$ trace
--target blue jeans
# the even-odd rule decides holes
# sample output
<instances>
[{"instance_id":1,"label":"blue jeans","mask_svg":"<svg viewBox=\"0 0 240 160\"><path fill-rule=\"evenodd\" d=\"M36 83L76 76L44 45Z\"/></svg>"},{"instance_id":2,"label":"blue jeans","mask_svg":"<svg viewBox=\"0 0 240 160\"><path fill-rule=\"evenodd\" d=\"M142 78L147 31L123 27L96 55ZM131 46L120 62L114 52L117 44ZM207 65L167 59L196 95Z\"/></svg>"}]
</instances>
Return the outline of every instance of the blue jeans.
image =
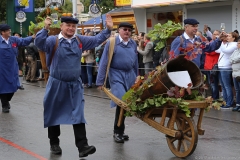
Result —
<instances>
[{"instance_id":1,"label":"blue jeans","mask_svg":"<svg viewBox=\"0 0 240 160\"><path fill-rule=\"evenodd\" d=\"M219 74L215 75L211 75L210 72L211 71L206 71L207 80L211 88L212 93L212 97L214 100L219 99L219 85L218 87L219 81Z\"/></svg>"},{"instance_id":2,"label":"blue jeans","mask_svg":"<svg viewBox=\"0 0 240 160\"><path fill-rule=\"evenodd\" d=\"M93 72L92 74L93 67L93 63L87 63L87 70L88 84L90 86L92 86L92 80Z\"/></svg>"},{"instance_id":3,"label":"blue jeans","mask_svg":"<svg viewBox=\"0 0 240 160\"><path fill-rule=\"evenodd\" d=\"M85 65L87 64L85 63L81 63L81 77L83 84L87 84L88 82L87 74L87 70Z\"/></svg>"},{"instance_id":4,"label":"blue jeans","mask_svg":"<svg viewBox=\"0 0 240 160\"><path fill-rule=\"evenodd\" d=\"M231 68L219 68L220 72L219 71L220 76L220 80L222 87L223 97L226 102L226 106L230 106L229 107L233 105L234 98L231 84L232 78L232 71L229 71L233 69Z\"/></svg>"},{"instance_id":5,"label":"blue jeans","mask_svg":"<svg viewBox=\"0 0 240 160\"><path fill-rule=\"evenodd\" d=\"M236 94L236 104L239 104L240 106L240 82L237 81L236 78L233 78L233 81Z\"/></svg>"}]
</instances>

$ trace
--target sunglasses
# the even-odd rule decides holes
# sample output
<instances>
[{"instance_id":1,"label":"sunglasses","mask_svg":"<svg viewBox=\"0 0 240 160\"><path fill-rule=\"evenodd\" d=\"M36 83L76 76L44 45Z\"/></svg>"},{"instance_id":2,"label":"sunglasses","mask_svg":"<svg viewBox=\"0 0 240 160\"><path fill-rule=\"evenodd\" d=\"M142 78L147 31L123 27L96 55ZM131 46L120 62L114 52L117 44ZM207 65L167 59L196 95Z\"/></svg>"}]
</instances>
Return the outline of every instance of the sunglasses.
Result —
<instances>
[{"instance_id":1,"label":"sunglasses","mask_svg":"<svg viewBox=\"0 0 240 160\"><path fill-rule=\"evenodd\" d=\"M125 28L121 28L125 31L127 31L131 32L133 30L131 29Z\"/></svg>"}]
</instances>

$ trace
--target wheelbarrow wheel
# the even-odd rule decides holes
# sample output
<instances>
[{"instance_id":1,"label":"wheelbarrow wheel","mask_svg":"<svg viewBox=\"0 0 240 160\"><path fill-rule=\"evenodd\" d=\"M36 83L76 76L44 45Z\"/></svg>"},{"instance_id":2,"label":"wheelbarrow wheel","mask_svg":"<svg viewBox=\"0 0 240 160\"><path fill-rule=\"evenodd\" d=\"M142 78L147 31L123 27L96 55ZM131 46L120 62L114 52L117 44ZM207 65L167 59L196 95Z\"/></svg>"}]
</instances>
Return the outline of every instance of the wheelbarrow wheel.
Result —
<instances>
[{"instance_id":1,"label":"wheelbarrow wheel","mask_svg":"<svg viewBox=\"0 0 240 160\"><path fill-rule=\"evenodd\" d=\"M167 142L170 149L175 156L182 158L186 157L190 155L194 152L197 145L198 139L198 135L195 123L193 119L188 117L185 116L187 115L180 113L178 113L176 117L176 119L174 123L174 130L180 131L181 135L179 135L175 137L173 137L166 135ZM169 128L170 122L170 118L167 125L168 125Z\"/></svg>"}]
</instances>

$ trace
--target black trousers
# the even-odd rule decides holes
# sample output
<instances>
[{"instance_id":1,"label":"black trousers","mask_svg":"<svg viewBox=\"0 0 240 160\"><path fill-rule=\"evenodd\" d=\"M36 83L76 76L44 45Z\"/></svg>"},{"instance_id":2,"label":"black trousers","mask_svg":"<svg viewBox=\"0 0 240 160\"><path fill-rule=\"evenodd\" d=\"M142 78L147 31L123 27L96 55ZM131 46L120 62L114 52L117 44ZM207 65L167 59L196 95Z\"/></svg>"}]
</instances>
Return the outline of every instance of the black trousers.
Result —
<instances>
[{"instance_id":1,"label":"black trousers","mask_svg":"<svg viewBox=\"0 0 240 160\"><path fill-rule=\"evenodd\" d=\"M73 124L73 128L75 137L75 144L76 146L79 150L80 151L83 147L84 146L88 145L88 141L86 135L86 131L85 124L83 123L79 123L81 124ZM60 136L60 125L55 125L57 126L52 126L48 127L48 137L50 140L50 145L59 145L60 141L58 137Z\"/></svg>"},{"instance_id":2,"label":"black trousers","mask_svg":"<svg viewBox=\"0 0 240 160\"><path fill-rule=\"evenodd\" d=\"M2 102L2 108L8 108L9 106L9 100L10 102L12 98L14 94L15 93L8 93L4 94L0 94L1 104Z\"/></svg>"},{"instance_id":3,"label":"black trousers","mask_svg":"<svg viewBox=\"0 0 240 160\"><path fill-rule=\"evenodd\" d=\"M120 127L117 126L118 121L120 113L121 107L117 106L116 109L115 115L114 128L114 133L119 134L123 134L125 129L125 123L124 125L125 117L124 115L123 120L123 121Z\"/></svg>"}]
</instances>

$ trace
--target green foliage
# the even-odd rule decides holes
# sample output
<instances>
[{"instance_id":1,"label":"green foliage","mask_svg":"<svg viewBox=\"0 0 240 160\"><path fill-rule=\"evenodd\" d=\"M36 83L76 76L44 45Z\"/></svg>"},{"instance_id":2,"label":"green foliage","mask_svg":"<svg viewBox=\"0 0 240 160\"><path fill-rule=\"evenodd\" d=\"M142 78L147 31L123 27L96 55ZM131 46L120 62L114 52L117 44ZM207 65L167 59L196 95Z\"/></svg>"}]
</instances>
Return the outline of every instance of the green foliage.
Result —
<instances>
[{"instance_id":1,"label":"green foliage","mask_svg":"<svg viewBox=\"0 0 240 160\"><path fill-rule=\"evenodd\" d=\"M195 99L200 101L203 100L202 96L199 96L199 91L197 90L192 90L191 93L191 95L186 94L184 97L184 99L189 100Z\"/></svg>"},{"instance_id":2,"label":"green foliage","mask_svg":"<svg viewBox=\"0 0 240 160\"><path fill-rule=\"evenodd\" d=\"M102 14L104 14L115 8L114 3L114 1L112 0L101 0L99 4L99 6L100 6L102 10Z\"/></svg>"},{"instance_id":3,"label":"green foliage","mask_svg":"<svg viewBox=\"0 0 240 160\"><path fill-rule=\"evenodd\" d=\"M34 0L35 5L34 3L35 7L36 8L41 8L45 7L45 1L43 0Z\"/></svg>"},{"instance_id":4,"label":"green foliage","mask_svg":"<svg viewBox=\"0 0 240 160\"><path fill-rule=\"evenodd\" d=\"M38 22L40 23L35 24L31 21L30 20L29 31L30 33L35 34L35 30L42 29L43 28L45 24L44 25L44 21ZM57 21L57 23L53 23L51 26L51 28L60 28L61 21Z\"/></svg>"},{"instance_id":5,"label":"green foliage","mask_svg":"<svg viewBox=\"0 0 240 160\"><path fill-rule=\"evenodd\" d=\"M65 0L65 2L64 6L59 7L58 10L56 10L53 8L49 8L44 10L39 13L35 19L37 23L35 25L31 20L29 27L29 32L33 34L35 33L35 30L42 29L44 26L44 20L46 16L51 14L53 13L57 13L59 18L61 17L62 13L72 13L72 2L69 0ZM58 22L52 23L51 28L60 28L61 21L60 23L60 21L56 21ZM36 5L40 7L42 6L41 2L37 1L35 3L35 7Z\"/></svg>"},{"instance_id":6,"label":"green foliage","mask_svg":"<svg viewBox=\"0 0 240 160\"><path fill-rule=\"evenodd\" d=\"M6 16L7 18L6 12L7 4L7 0L0 0L0 24L2 21L6 21Z\"/></svg>"},{"instance_id":7,"label":"green foliage","mask_svg":"<svg viewBox=\"0 0 240 160\"><path fill-rule=\"evenodd\" d=\"M149 32L148 35L151 39L153 41L158 41L158 42L155 48L153 48L157 51L158 51L165 46L167 38L168 38L172 35L174 31L182 29L182 25L180 23L176 23L169 20L167 23L161 24L159 23L154 26L154 29Z\"/></svg>"},{"instance_id":8,"label":"green foliage","mask_svg":"<svg viewBox=\"0 0 240 160\"><path fill-rule=\"evenodd\" d=\"M81 1L84 7L84 13L88 13L89 11L89 7L91 3L91 0L80 0L80 3Z\"/></svg>"},{"instance_id":9,"label":"green foliage","mask_svg":"<svg viewBox=\"0 0 240 160\"><path fill-rule=\"evenodd\" d=\"M30 21L29 30L30 33L34 34L34 30L36 26L32 21Z\"/></svg>"},{"instance_id":10,"label":"green foliage","mask_svg":"<svg viewBox=\"0 0 240 160\"><path fill-rule=\"evenodd\" d=\"M72 1L70 0L65 0L65 2L64 6L61 7L61 8L63 12L64 13L68 12L66 13L72 13Z\"/></svg>"},{"instance_id":11,"label":"green foliage","mask_svg":"<svg viewBox=\"0 0 240 160\"><path fill-rule=\"evenodd\" d=\"M168 103L172 103L173 104L183 111L187 115L185 116L190 117L190 111L188 107L189 103L185 101L181 98L175 98L165 97L165 96L161 94L159 95L155 95L152 97L148 98L142 102L139 103L136 99L135 96L132 96L128 97L132 99L129 104L128 102L128 106L130 110L130 112L128 112L124 115L128 116L132 116L131 112L132 113L143 114L149 109L152 108L156 108L161 107Z\"/></svg>"},{"instance_id":12,"label":"green foliage","mask_svg":"<svg viewBox=\"0 0 240 160\"><path fill-rule=\"evenodd\" d=\"M130 89L126 92L122 98L122 100L126 102L130 110L130 111L126 113L126 116L132 116L131 112L132 113L143 114L149 109L152 108L161 107L167 103L170 103L176 106L180 109L185 113L187 117L190 117L190 111L188 107L188 103L181 98L172 98L167 95L168 94L163 94L155 95L146 99L143 102L140 98L144 91L153 86L151 79L153 79L154 76L159 76L158 72L159 73L162 72L162 68L158 66L157 71L155 71L151 72L142 84L136 82L137 85L135 85ZM141 81L141 80L142 79L138 80Z\"/></svg>"}]
</instances>

